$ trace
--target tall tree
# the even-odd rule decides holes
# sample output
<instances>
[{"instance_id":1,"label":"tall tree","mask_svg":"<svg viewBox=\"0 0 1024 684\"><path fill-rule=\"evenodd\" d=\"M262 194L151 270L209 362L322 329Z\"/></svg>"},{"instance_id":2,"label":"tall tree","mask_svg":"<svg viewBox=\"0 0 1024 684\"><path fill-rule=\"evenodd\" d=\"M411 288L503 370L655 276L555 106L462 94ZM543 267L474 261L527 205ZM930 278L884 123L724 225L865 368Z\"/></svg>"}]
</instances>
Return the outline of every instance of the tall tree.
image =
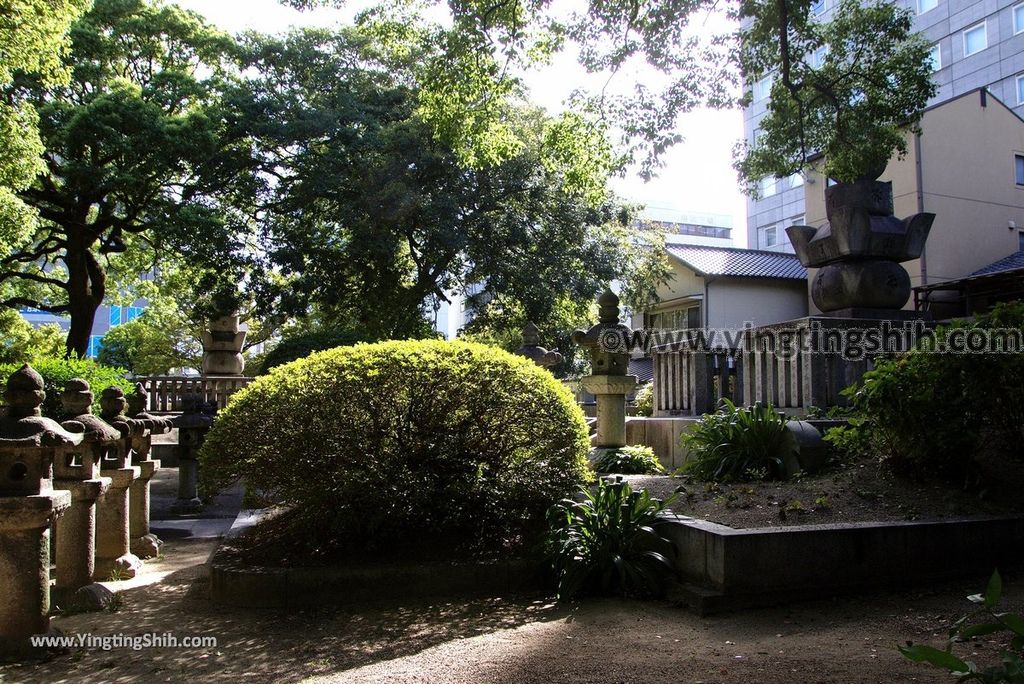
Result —
<instances>
[{"instance_id":1,"label":"tall tree","mask_svg":"<svg viewBox=\"0 0 1024 684\"><path fill-rule=\"evenodd\" d=\"M624 225L629 213L611 201L592 202L568 184L563 167L545 165L540 151L556 122L525 106L505 110L506 127L515 134L519 152L506 161L473 169L463 165L456 151L436 137L417 113L417 74L407 65L420 55L393 62L394 53L382 54L358 32L305 31L282 40L251 37L252 65L263 76L253 81L255 108L266 125L262 135L267 167L276 175L275 196L264 215L268 255L286 279L275 305L300 314L315 304L318 310L379 337L406 336L421 330L428 307L455 292L481 295L473 302L481 313L489 307L516 306L532 319L544 320L566 300L589 302L604 283L623 276L640 246L632 244Z\"/></svg>"},{"instance_id":2,"label":"tall tree","mask_svg":"<svg viewBox=\"0 0 1024 684\"><path fill-rule=\"evenodd\" d=\"M42 83L50 85L66 83L69 75L61 60L61 54L67 47L67 35L70 25L90 4L88 0L0 0L0 88L7 88L12 82L16 72L31 73ZM9 98L0 98L0 253L4 253L27 238L35 227L36 214L15 193L29 186L44 167L40 156L43 150L37 127L38 118L33 108Z\"/></svg>"},{"instance_id":3,"label":"tall tree","mask_svg":"<svg viewBox=\"0 0 1024 684\"><path fill-rule=\"evenodd\" d=\"M0 305L29 306L71 316L66 348L69 355L85 356L96 310L109 290L106 265L119 254L135 251L170 250L181 258L219 264L228 272L241 253L250 219L240 210L255 192L255 175L247 172L250 160L244 134L224 103L233 86L235 43L231 38L207 25L196 15L177 8L138 0L101 0L71 28L71 49L64 61L72 76L66 85L24 73L1 92L4 98L36 112L45 149L46 172L19 196L38 211L41 220L30 243L3 258L0 278L7 295Z\"/></svg>"}]
</instances>

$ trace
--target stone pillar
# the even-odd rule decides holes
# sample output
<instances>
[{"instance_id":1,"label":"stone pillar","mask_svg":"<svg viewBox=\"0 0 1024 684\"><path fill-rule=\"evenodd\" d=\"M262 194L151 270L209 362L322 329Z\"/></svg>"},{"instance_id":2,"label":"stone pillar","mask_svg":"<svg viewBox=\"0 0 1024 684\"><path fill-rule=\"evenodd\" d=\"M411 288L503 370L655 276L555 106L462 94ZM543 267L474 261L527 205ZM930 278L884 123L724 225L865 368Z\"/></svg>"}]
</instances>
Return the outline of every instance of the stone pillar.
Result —
<instances>
[{"instance_id":1,"label":"stone pillar","mask_svg":"<svg viewBox=\"0 0 1024 684\"><path fill-rule=\"evenodd\" d=\"M627 343L631 330L619 322L619 298L608 289L599 299L599 323L587 330L578 330L572 335L575 342L590 352L591 358L592 374L581 379L582 386L597 398L597 449L616 449L626 445L626 415L625 406L626 396L634 391L638 383L637 377L627 375L629 359Z\"/></svg>"},{"instance_id":2,"label":"stone pillar","mask_svg":"<svg viewBox=\"0 0 1024 684\"><path fill-rule=\"evenodd\" d=\"M96 567L94 576L98 580L117 579L129 579L135 576L141 568L143 562L130 551L130 509L129 490L133 482L141 476L141 468L130 465L130 446L132 433L141 430L141 425L123 415L127 404L122 389L110 387L103 390L101 397L101 420L119 433L119 437L106 452L101 465L101 475L111 478L111 484L97 511Z\"/></svg>"},{"instance_id":3,"label":"stone pillar","mask_svg":"<svg viewBox=\"0 0 1024 684\"><path fill-rule=\"evenodd\" d=\"M616 449L627 445L626 436L626 396L632 393L639 382L635 376L593 376L582 377L582 383L587 392L595 395L597 402L597 427L596 446L600 449Z\"/></svg>"},{"instance_id":4,"label":"stone pillar","mask_svg":"<svg viewBox=\"0 0 1024 684\"><path fill-rule=\"evenodd\" d=\"M53 463L56 458L64 458L67 449L81 442L82 435L68 432L53 420L42 417L39 407L45 397L42 378L26 364L8 379L6 394L6 414L0 420L0 657L18 657L33 653L29 638L33 635L46 633L49 629L50 580L49 575L50 543L49 527L71 504L71 493L53 489Z\"/></svg>"},{"instance_id":5,"label":"stone pillar","mask_svg":"<svg viewBox=\"0 0 1024 684\"><path fill-rule=\"evenodd\" d=\"M229 315L211 321L209 330L203 332L201 336L204 352L202 363L202 371L204 375L223 376L241 375L244 369L244 358L241 352L243 348L246 332L240 330L238 315Z\"/></svg>"},{"instance_id":6,"label":"stone pillar","mask_svg":"<svg viewBox=\"0 0 1024 684\"><path fill-rule=\"evenodd\" d=\"M142 558L149 558L158 556L163 542L155 535L150 532L150 482L156 471L160 469L160 461L151 458L152 435L167 433L172 427L171 420L150 415L146 412L148 396L142 384L138 382L133 393L127 396L129 417L144 424L144 429L132 437L132 465L140 467L140 477L130 486L130 535L132 552Z\"/></svg>"},{"instance_id":7,"label":"stone pillar","mask_svg":"<svg viewBox=\"0 0 1024 684\"><path fill-rule=\"evenodd\" d=\"M202 398L198 395L187 395L182 398L183 413L172 420L174 425L178 430L179 437L177 449L179 473L179 486L178 499L172 510L181 513L195 512L201 508L202 503L198 495L198 453L214 418L201 412Z\"/></svg>"}]
</instances>

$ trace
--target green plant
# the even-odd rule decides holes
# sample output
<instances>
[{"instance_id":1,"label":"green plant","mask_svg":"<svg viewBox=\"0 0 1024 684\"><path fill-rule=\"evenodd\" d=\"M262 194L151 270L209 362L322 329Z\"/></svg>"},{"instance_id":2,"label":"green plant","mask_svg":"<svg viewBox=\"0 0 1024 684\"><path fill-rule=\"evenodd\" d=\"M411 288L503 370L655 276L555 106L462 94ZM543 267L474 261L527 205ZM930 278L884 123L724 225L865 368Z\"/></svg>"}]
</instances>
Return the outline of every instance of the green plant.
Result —
<instances>
[{"instance_id":1,"label":"green plant","mask_svg":"<svg viewBox=\"0 0 1024 684\"><path fill-rule=\"evenodd\" d=\"M57 420L63 420L68 417L64 412L60 397L67 381L77 377L88 381L94 395L93 411L98 414L100 410L99 401L102 390L111 386L118 386L127 393L134 391L134 384L126 379L124 369L103 366L89 359L42 358L34 360L30 365L43 377L46 396L41 407L44 415ZM3 381L22 366L20 364L0 364L0 377Z\"/></svg>"},{"instance_id":2,"label":"green plant","mask_svg":"<svg viewBox=\"0 0 1024 684\"><path fill-rule=\"evenodd\" d=\"M636 416L649 417L653 415L654 383L648 382L641 386L637 391L634 398L634 403L636 410Z\"/></svg>"},{"instance_id":3,"label":"green plant","mask_svg":"<svg viewBox=\"0 0 1024 684\"><path fill-rule=\"evenodd\" d=\"M590 444L584 416L569 393L551 375L525 358L474 343L419 340L383 342L330 349L279 367L234 395L209 432L200 455L203 492L209 496L240 477L266 504L290 507L287 529L281 533L319 554L340 551L406 552L414 546L426 553L441 553L450 546L466 551L504 551L525 548L542 534L546 509L590 479L586 456Z\"/></svg>"},{"instance_id":4,"label":"green plant","mask_svg":"<svg viewBox=\"0 0 1024 684\"><path fill-rule=\"evenodd\" d=\"M617 449L603 451L597 460L593 462L593 467L596 472L603 473L632 474L660 474L666 471L651 447L643 445L632 445Z\"/></svg>"},{"instance_id":5,"label":"green plant","mask_svg":"<svg viewBox=\"0 0 1024 684\"><path fill-rule=\"evenodd\" d=\"M991 577L984 593L968 596L969 600L978 605L978 609L956 621L950 630L945 649L939 649L926 645L916 645L910 642L904 647L899 647L900 653L912 661L926 663L945 670L957 678L957 682L980 682L984 684L1024 684L1024 617L1006 612L995 612L1002 594L1002 580L997 570ZM977 637L1009 631L1012 635L1008 649L1000 652L1000 665L980 669L974 662L963 660L952 653L954 645Z\"/></svg>"},{"instance_id":6,"label":"green plant","mask_svg":"<svg viewBox=\"0 0 1024 684\"><path fill-rule=\"evenodd\" d=\"M698 479L722 482L784 477L783 461L785 449L790 448L786 430L787 417L768 405L757 404L749 408L740 408L728 399L722 398L718 412L704 415L691 430L682 437L683 444L690 452L689 459L680 471Z\"/></svg>"},{"instance_id":7,"label":"green plant","mask_svg":"<svg viewBox=\"0 0 1024 684\"><path fill-rule=\"evenodd\" d=\"M285 337L265 355L261 367L260 374L265 374L277 367L295 360L306 357L313 353L342 346L347 346L362 342L372 341L370 337L365 333L349 329L324 328L317 330L304 332Z\"/></svg>"},{"instance_id":8,"label":"green plant","mask_svg":"<svg viewBox=\"0 0 1024 684\"><path fill-rule=\"evenodd\" d=\"M657 531L656 525L674 496L664 501L654 498L645 490L635 491L621 477L612 482L602 478L593 489L584 491L582 501L565 500L552 507L548 514L549 526L547 549L551 565L557 577L557 595L562 601L593 593L647 596L662 593L666 579L674 572L674 548L671 542Z\"/></svg>"}]
</instances>

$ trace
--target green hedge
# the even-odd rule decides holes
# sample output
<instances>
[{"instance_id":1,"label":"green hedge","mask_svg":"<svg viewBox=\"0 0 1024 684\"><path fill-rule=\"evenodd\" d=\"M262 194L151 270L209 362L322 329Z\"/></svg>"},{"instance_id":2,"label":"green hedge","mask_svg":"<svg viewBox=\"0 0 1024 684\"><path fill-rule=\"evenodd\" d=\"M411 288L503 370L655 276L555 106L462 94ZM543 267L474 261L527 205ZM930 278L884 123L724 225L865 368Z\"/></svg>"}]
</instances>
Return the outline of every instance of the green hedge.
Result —
<instances>
[{"instance_id":1,"label":"green hedge","mask_svg":"<svg viewBox=\"0 0 1024 684\"><path fill-rule=\"evenodd\" d=\"M437 545L471 546L476 551L528 546L542 531L546 509L587 481L588 432L582 412L557 380L527 360L480 344L421 340L388 342L331 349L277 368L235 395L218 417L201 452L203 490L210 495L240 477L267 502L293 507L291 534L319 547L354 548Z\"/></svg>"},{"instance_id":2,"label":"green hedge","mask_svg":"<svg viewBox=\"0 0 1024 684\"><path fill-rule=\"evenodd\" d=\"M31 365L44 379L46 395L42 408L43 414L56 420L63 420L67 417L64 413L60 398L67 381L77 377L88 381L94 395L94 413L99 414L100 410L99 401L102 390L110 386L119 386L127 393L133 392L134 384L126 379L126 370L119 368L103 366L90 359L70 360L59 358L48 358L35 360ZM8 377L21 367L20 363L0 364L0 383L5 384Z\"/></svg>"},{"instance_id":3,"label":"green hedge","mask_svg":"<svg viewBox=\"0 0 1024 684\"><path fill-rule=\"evenodd\" d=\"M347 346L362 342L370 341L365 333L347 329L325 329L312 332L307 332L290 336L283 339L265 355L258 374L265 374L279 366L304 357L316 352L343 346Z\"/></svg>"}]
</instances>

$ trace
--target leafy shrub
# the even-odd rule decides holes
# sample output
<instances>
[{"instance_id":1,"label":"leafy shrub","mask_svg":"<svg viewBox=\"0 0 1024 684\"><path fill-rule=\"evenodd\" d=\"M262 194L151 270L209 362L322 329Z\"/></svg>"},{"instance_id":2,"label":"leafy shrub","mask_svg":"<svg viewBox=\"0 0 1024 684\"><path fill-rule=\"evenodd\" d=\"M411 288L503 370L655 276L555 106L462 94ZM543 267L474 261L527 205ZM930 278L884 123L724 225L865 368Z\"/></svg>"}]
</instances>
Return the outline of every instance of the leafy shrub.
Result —
<instances>
[{"instance_id":1,"label":"leafy shrub","mask_svg":"<svg viewBox=\"0 0 1024 684\"><path fill-rule=\"evenodd\" d=\"M635 393L634 402L637 416L648 417L653 416L654 382L648 382L641 386L639 390Z\"/></svg>"},{"instance_id":2,"label":"leafy shrub","mask_svg":"<svg viewBox=\"0 0 1024 684\"><path fill-rule=\"evenodd\" d=\"M277 368L232 397L208 435L201 453L203 489L210 494L240 477L267 502L292 507L291 533L323 548L383 550L408 547L417 541L426 549L457 543L476 544L481 551L525 545L542 532L545 510L587 480L588 433L582 412L559 382L528 360L478 343L422 341L388 342L331 349Z\"/></svg>"},{"instance_id":3,"label":"leafy shrub","mask_svg":"<svg viewBox=\"0 0 1024 684\"><path fill-rule=\"evenodd\" d=\"M651 447L640 445L633 445L614 450L606 450L592 465L597 472L604 473L631 474L657 474L666 472Z\"/></svg>"},{"instance_id":4,"label":"leafy shrub","mask_svg":"<svg viewBox=\"0 0 1024 684\"><path fill-rule=\"evenodd\" d=\"M585 490L583 501L564 500L550 509L547 546L550 563L557 577L559 599L566 600L582 595L595 593L646 596L661 594L666 580L675 570L675 551L671 542L657 531L656 525L672 499L663 501L651 497L647 490L633 491L628 483L617 477L613 483L601 478L593 490Z\"/></svg>"},{"instance_id":5,"label":"leafy shrub","mask_svg":"<svg viewBox=\"0 0 1024 684\"><path fill-rule=\"evenodd\" d=\"M976 456L990 438L1009 452L1024 456L1024 396L1019 390L1024 384L1024 353L968 354L930 353L928 347L934 343L925 337L920 348L893 359L876 361L874 369L865 374L861 384L850 387L844 393L851 401L850 427L830 430L827 438L836 448L854 456L876 458L888 469L900 475L917 477L935 474L969 484L976 476ZM1010 328L1024 332L1024 304L1000 305L971 323L958 323L940 328L936 334L941 338L954 330Z\"/></svg>"},{"instance_id":6,"label":"leafy shrub","mask_svg":"<svg viewBox=\"0 0 1024 684\"><path fill-rule=\"evenodd\" d=\"M343 346L347 346L371 340L365 333L349 329L324 329L306 332L283 338L275 347L265 354L261 367L260 374L266 374L276 367L307 356L313 353Z\"/></svg>"},{"instance_id":7,"label":"leafy shrub","mask_svg":"<svg viewBox=\"0 0 1024 684\"><path fill-rule=\"evenodd\" d=\"M757 404L749 408L736 407L730 400L723 398L717 412L704 415L681 440L690 453L682 471L699 479L725 482L767 478L780 479L785 475L783 466L785 451L789 444L786 428L788 418L769 405Z\"/></svg>"},{"instance_id":8,"label":"leafy shrub","mask_svg":"<svg viewBox=\"0 0 1024 684\"><path fill-rule=\"evenodd\" d=\"M59 421L66 419L60 398L67 381L76 378L84 379L89 383L94 395L93 409L97 415L100 411L99 401L102 390L111 386L121 387L126 393L133 392L134 384L126 379L126 373L123 369L100 365L91 359L73 360L58 358L44 358L33 361L31 365L44 379L46 396L41 407L44 415ZM0 378L3 382L23 364L0 364Z\"/></svg>"},{"instance_id":9,"label":"leafy shrub","mask_svg":"<svg viewBox=\"0 0 1024 684\"><path fill-rule=\"evenodd\" d=\"M925 645L911 644L898 650L911 661L927 663L947 671L957 678L957 682L979 682L983 684L997 684L1001 683L1018 684L1024 682L1024 617L1006 612L995 612L1002 593L1002 580L997 570L990 578L985 593L969 596L968 599L979 606L976 611L957 620L949 632L949 638L944 650ZM982 669L973 662L962 660L951 652L955 644L968 641L972 638L1009 631L1012 635L1009 652L1005 650L1000 653L1001 664Z\"/></svg>"}]
</instances>

